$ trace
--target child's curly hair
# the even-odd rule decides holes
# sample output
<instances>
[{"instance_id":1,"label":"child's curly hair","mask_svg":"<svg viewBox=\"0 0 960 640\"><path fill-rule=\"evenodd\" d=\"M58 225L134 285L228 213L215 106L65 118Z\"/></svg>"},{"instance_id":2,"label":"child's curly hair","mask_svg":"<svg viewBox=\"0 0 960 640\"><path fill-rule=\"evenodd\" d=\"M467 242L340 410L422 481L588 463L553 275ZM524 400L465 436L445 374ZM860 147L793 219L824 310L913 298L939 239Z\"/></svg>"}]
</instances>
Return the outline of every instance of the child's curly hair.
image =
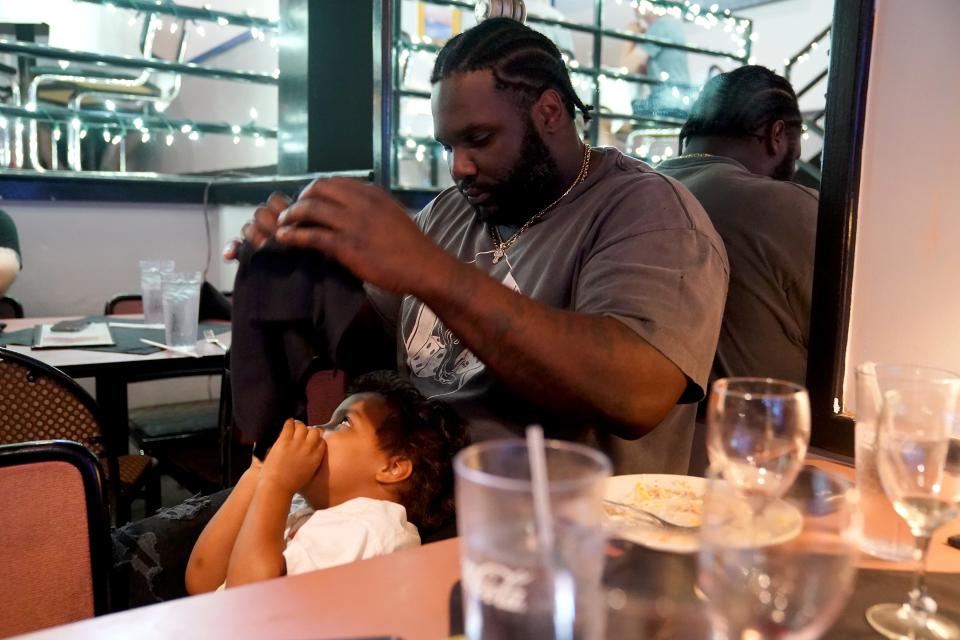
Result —
<instances>
[{"instance_id":1,"label":"child's curly hair","mask_svg":"<svg viewBox=\"0 0 960 640\"><path fill-rule=\"evenodd\" d=\"M438 401L427 399L408 381L391 371L376 371L359 377L351 383L349 393L375 393L384 399L389 411L387 418L376 428L380 449L388 454L406 457L412 462L413 472L401 489L398 501L406 507L408 520L414 524L423 532L433 531L448 521L454 514L453 456L470 443L463 420L451 407Z\"/></svg>"}]
</instances>

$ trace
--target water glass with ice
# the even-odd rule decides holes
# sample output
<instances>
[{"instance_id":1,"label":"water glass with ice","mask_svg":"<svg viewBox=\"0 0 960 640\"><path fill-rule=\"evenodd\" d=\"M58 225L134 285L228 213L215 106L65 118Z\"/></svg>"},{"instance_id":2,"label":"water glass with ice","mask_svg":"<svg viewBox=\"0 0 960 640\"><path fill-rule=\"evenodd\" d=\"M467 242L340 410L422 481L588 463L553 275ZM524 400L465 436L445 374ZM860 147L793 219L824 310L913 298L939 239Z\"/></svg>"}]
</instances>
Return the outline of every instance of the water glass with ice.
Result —
<instances>
[{"instance_id":1,"label":"water glass with ice","mask_svg":"<svg viewBox=\"0 0 960 640\"><path fill-rule=\"evenodd\" d=\"M605 480L610 474L611 464L604 454L582 445L547 439L545 453L554 541L549 550L544 548L537 533L529 455L526 442L519 439L485 441L462 450L454 460L466 636L472 640L495 638L546 638L562 640L603 638L604 609L601 588L605 536L601 528L602 502Z\"/></svg>"},{"instance_id":2,"label":"water glass with ice","mask_svg":"<svg viewBox=\"0 0 960 640\"><path fill-rule=\"evenodd\" d=\"M174 272L175 264L173 260L139 260L142 302L145 324L161 324L163 320L163 312L161 284L162 274Z\"/></svg>"},{"instance_id":3,"label":"water glass with ice","mask_svg":"<svg viewBox=\"0 0 960 640\"><path fill-rule=\"evenodd\" d=\"M198 325L199 303L202 276L201 272L173 272L162 275L162 302L166 344L175 347L194 347L198 339Z\"/></svg>"}]
</instances>

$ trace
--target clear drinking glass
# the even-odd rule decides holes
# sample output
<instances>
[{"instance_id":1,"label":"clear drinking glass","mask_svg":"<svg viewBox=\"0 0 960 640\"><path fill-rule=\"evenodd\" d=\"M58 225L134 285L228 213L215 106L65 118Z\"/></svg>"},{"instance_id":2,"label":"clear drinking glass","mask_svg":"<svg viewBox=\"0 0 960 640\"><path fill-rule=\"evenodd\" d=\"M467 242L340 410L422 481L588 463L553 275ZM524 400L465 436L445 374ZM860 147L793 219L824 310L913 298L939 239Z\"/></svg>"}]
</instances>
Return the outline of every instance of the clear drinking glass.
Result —
<instances>
[{"instance_id":1,"label":"clear drinking glass","mask_svg":"<svg viewBox=\"0 0 960 640\"><path fill-rule=\"evenodd\" d=\"M610 461L601 453L586 446L554 440L545 441L550 510L553 514L554 544L551 551L541 548L536 531L530 465L526 441L518 439L485 441L462 450L454 459L458 532L461 537L461 562L466 636L472 640L510 638L578 639L595 640L603 636L603 606L601 584L605 536L601 528L603 490L611 469Z\"/></svg>"},{"instance_id":2,"label":"clear drinking glass","mask_svg":"<svg viewBox=\"0 0 960 640\"><path fill-rule=\"evenodd\" d=\"M941 380L960 377L955 373L938 369L908 365L865 362L856 368L856 398L855 459L857 488L860 494L860 507L863 514L863 530L862 549L872 555L894 561L905 561L912 558L914 549L913 538L905 521L895 510L881 483L877 466L877 427L883 404L883 392L906 385L917 386L927 384L937 385Z\"/></svg>"},{"instance_id":3,"label":"clear drinking glass","mask_svg":"<svg viewBox=\"0 0 960 640\"><path fill-rule=\"evenodd\" d=\"M915 539L916 578L914 587L904 604L880 604L867 609L866 618L875 630L890 638L931 638L955 640L960 637L960 626L936 612L936 603L927 593L925 578L925 559L932 535L939 527L960 515L960 430L958 426L958 399L960 395L960 377L944 377L939 379L905 380L883 394L883 409L879 418L877 463L881 482L897 513L905 519Z\"/></svg>"},{"instance_id":4,"label":"clear drinking glass","mask_svg":"<svg viewBox=\"0 0 960 640\"><path fill-rule=\"evenodd\" d=\"M809 398L805 388L790 382L767 378L724 378L716 381L712 387L707 410L707 445L710 464L720 470L724 477L744 494L752 497L755 508L760 508L765 502L780 496L789 488L803 463L810 439L810 413Z\"/></svg>"},{"instance_id":5,"label":"clear drinking glass","mask_svg":"<svg viewBox=\"0 0 960 640\"><path fill-rule=\"evenodd\" d=\"M202 278L201 272L173 272L162 275L162 302L166 344L175 347L194 347L198 339L198 325L199 301Z\"/></svg>"},{"instance_id":6,"label":"clear drinking glass","mask_svg":"<svg viewBox=\"0 0 960 640\"><path fill-rule=\"evenodd\" d=\"M163 274L174 272L175 262L171 260L139 260L142 302L145 324L163 324L163 314L161 280Z\"/></svg>"},{"instance_id":7,"label":"clear drinking glass","mask_svg":"<svg viewBox=\"0 0 960 640\"><path fill-rule=\"evenodd\" d=\"M791 639L810 639L819 637L837 618L853 590L860 529L857 493L850 482L835 474L809 466L802 468L781 498L769 501L763 510L755 511L749 497L725 478L720 467L708 469L698 556L698 583L706 604L716 638Z\"/></svg>"}]
</instances>

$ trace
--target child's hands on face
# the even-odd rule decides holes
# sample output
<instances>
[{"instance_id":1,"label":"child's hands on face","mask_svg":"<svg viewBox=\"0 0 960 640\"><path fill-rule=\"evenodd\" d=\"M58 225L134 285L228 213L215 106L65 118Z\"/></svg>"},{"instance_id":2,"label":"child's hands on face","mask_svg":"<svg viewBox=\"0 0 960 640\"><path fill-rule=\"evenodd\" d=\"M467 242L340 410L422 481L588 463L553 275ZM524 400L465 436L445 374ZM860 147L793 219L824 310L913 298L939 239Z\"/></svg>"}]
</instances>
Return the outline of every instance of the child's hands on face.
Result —
<instances>
[{"instance_id":1,"label":"child's hands on face","mask_svg":"<svg viewBox=\"0 0 960 640\"><path fill-rule=\"evenodd\" d=\"M286 421L279 436L267 455L262 465L261 480L271 482L292 495L305 486L314 475L320 466L326 453L326 443L323 437L323 429L307 427L304 423L291 419Z\"/></svg>"}]
</instances>

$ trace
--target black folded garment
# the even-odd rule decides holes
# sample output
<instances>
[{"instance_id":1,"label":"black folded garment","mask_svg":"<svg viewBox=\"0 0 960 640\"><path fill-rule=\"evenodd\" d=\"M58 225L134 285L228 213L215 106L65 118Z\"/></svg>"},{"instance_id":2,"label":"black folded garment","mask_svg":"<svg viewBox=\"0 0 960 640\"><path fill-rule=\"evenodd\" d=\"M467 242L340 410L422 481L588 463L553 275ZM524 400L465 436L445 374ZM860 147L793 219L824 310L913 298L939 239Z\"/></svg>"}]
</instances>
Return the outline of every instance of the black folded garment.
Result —
<instances>
[{"instance_id":1,"label":"black folded garment","mask_svg":"<svg viewBox=\"0 0 960 640\"><path fill-rule=\"evenodd\" d=\"M234 418L241 444L257 443L256 454L262 456L275 439L286 418L305 416L304 384L306 376L314 370L339 368L351 375L384 363L383 345L388 344L389 366L395 365L394 346L382 340L385 334L380 330L380 353L371 360L344 355L344 339L368 304L362 282L334 261L315 251L294 249L271 242L256 252L247 244L241 246L233 296L231 375Z\"/></svg>"},{"instance_id":2,"label":"black folded garment","mask_svg":"<svg viewBox=\"0 0 960 640\"><path fill-rule=\"evenodd\" d=\"M232 303L223 293L207 281L204 281L201 287L199 305L199 318L203 320L231 320L232 312Z\"/></svg>"}]
</instances>

